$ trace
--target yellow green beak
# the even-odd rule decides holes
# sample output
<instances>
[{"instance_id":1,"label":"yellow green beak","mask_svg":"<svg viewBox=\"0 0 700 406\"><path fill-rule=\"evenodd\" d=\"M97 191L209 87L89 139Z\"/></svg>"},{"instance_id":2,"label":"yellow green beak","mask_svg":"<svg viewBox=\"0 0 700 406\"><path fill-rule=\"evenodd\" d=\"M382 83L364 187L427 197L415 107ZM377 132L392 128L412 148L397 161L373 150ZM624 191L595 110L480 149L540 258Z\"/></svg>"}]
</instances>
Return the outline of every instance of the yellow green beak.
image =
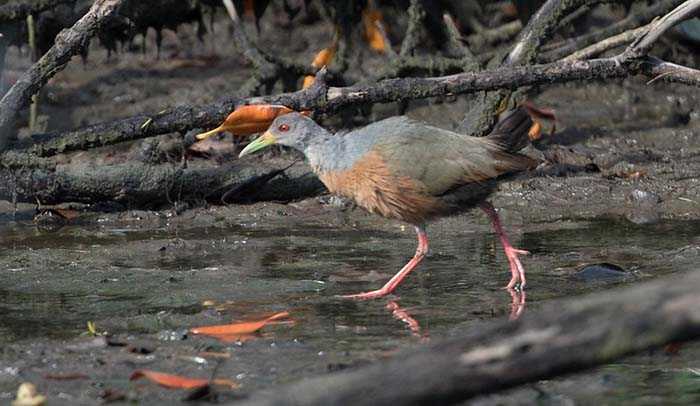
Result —
<instances>
[{"instance_id":1,"label":"yellow green beak","mask_svg":"<svg viewBox=\"0 0 700 406\"><path fill-rule=\"evenodd\" d=\"M277 140L276 140L275 136L268 131L247 145L239 154L239 158L249 154L253 153L266 147L275 144Z\"/></svg>"}]
</instances>

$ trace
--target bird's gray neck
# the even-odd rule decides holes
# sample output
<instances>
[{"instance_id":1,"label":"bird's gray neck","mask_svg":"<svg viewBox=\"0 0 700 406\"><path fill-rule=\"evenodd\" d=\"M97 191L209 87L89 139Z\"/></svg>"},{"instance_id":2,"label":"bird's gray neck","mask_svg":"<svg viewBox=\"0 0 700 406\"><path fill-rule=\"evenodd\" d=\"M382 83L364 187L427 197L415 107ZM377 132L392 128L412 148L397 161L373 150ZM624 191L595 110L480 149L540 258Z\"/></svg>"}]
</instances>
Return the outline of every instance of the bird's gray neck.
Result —
<instances>
[{"instance_id":1,"label":"bird's gray neck","mask_svg":"<svg viewBox=\"0 0 700 406\"><path fill-rule=\"evenodd\" d=\"M324 135L313 140L311 144L306 146L303 151L309 163L316 172L339 171L349 169L354 163L356 154L348 154L348 144L345 138L341 135L324 134Z\"/></svg>"}]
</instances>

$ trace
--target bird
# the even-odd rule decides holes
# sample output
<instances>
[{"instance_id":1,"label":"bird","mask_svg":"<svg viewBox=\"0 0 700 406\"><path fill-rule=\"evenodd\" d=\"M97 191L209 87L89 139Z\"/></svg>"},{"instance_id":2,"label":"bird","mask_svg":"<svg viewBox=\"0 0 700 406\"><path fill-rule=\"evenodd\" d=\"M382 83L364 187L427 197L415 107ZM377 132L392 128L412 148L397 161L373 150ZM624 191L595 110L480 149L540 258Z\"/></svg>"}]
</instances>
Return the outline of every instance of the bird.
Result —
<instances>
[{"instance_id":1,"label":"bird","mask_svg":"<svg viewBox=\"0 0 700 406\"><path fill-rule=\"evenodd\" d=\"M428 240L426 225L430 220L463 212L479 207L486 213L499 237L510 266L511 278L506 288L523 290L526 284L525 271L518 256L530 253L513 247L505 233L496 210L486 199L496 190L499 181L512 174L534 168L537 161L518 152L529 143L528 132L533 123L525 108L519 107L505 113L487 137L471 137L427 124L404 116L391 117L341 135L331 133L307 116L294 112L277 117L263 134L251 142L239 153L240 158L274 144L290 147L303 153L308 163L329 192L352 199L359 206L372 213L411 224L415 227L418 243L415 253L411 260L378 290L343 296L354 299L375 299L392 294L397 287L424 259L428 251Z\"/></svg>"}]
</instances>

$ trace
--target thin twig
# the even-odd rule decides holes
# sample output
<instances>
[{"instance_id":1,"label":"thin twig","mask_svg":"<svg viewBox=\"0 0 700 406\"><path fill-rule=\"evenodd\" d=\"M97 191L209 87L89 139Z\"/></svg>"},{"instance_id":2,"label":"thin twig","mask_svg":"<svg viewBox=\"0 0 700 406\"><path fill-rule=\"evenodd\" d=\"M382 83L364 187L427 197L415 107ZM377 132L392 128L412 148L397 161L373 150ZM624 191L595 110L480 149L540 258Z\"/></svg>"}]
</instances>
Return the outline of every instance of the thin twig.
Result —
<instances>
[{"instance_id":1,"label":"thin twig","mask_svg":"<svg viewBox=\"0 0 700 406\"><path fill-rule=\"evenodd\" d=\"M630 43L644 33L651 27L651 23L644 26L630 30L614 36L605 39L599 42L577 51L562 59L564 61L568 61L588 59L599 55L607 51L618 47Z\"/></svg>"}]
</instances>

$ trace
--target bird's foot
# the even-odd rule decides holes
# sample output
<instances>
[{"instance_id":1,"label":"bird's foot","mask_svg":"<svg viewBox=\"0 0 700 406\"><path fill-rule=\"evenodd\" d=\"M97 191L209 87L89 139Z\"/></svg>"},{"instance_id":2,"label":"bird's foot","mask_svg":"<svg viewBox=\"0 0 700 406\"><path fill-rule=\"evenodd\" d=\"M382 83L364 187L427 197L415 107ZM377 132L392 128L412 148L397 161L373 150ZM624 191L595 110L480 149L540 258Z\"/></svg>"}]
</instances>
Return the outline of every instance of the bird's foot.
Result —
<instances>
[{"instance_id":1,"label":"bird's foot","mask_svg":"<svg viewBox=\"0 0 700 406\"><path fill-rule=\"evenodd\" d=\"M392 291L387 289L382 288L377 290L366 292L356 294L346 295L340 295L339 297L346 299L362 300L366 300L380 298L388 295L392 293Z\"/></svg>"},{"instance_id":2,"label":"bird's foot","mask_svg":"<svg viewBox=\"0 0 700 406\"><path fill-rule=\"evenodd\" d=\"M525 270L519 259L518 255L530 255L529 251L517 249L509 245L504 245L505 254L509 262L512 277L505 289L511 290L517 287L522 291L526 285Z\"/></svg>"}]
</instances>

